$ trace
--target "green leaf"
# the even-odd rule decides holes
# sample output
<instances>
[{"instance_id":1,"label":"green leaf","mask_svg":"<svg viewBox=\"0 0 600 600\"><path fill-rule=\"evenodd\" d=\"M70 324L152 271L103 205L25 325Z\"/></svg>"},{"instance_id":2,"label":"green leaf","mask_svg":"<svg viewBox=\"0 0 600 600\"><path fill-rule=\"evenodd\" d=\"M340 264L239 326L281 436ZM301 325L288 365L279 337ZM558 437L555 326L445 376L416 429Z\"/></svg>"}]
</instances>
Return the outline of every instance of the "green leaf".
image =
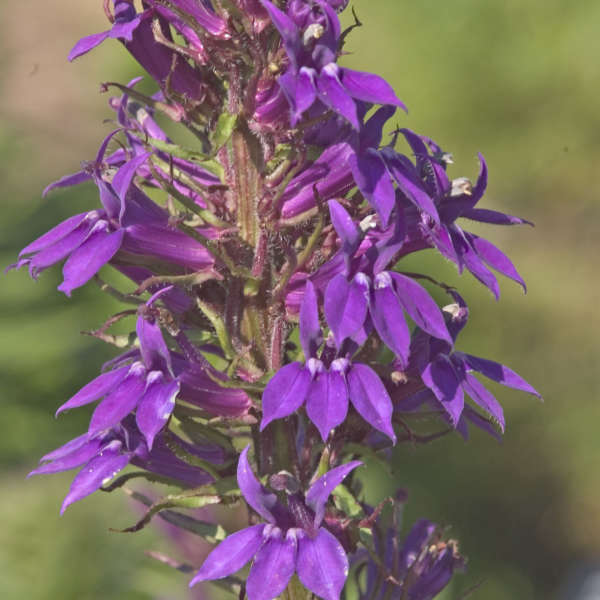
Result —
<instances>
[{"instance_id":1,"label":"green leaf","mask_svg":"<svg viewBox=\"0 0 600 600\"><path fill-rule=\"evenodd\" d=\"M182 483L177 480L144 471L136 471L134 472L127 473L117 478L111 483L108 486L100 488L103 492L111 492L121 487L131 479L142 478L154 483L160 483L171 486L179 487L183 487Z\"/></svg>"},{"instance_id":2,"label":"green leaf","mask_svg":"<svg viewBox=\"0 0 600 600\"><path fill-rule=\"evenodd\" d=\"M225 435L221 433L214 428L210 427L205 424L187 417L182 416L178 418L178 424L180 428L190 439L193 443L200 444L204 444L208 441L215 443L226 450L234 453L234 449L230 439Z\"/></svg>"},{"instance_id":3,"label":"green leaf","mask_svg":"<svg viewBox=\"0 0 600 600\"><path fill-rule=\"evenodd\" d=\"M346 515L351 518L364 518L364 511L358 502L345 485L341 484L334 489L332 494L333 496L335 506Z\"/></svg>"},{"instance_id":4,"label":"green leaf","mask_svg":"<svg viewBox=\"0 0 600 600\"><path fill-rule=\"evenodd\" d=\"M221 525L202 521L181 513L170 510L164 510L158 514L158 517L171 524L206 539L210 543L216 543L223 540L228 534ZM133 491L129 494L133 499L138 501L148 507L152 507L152 502L149 498L138 492Z\"/></svg>"},{"instance_id":5,"label":"green leaf","mask_svg":"<svg viewBox=\"0 0 600 600\"><path fill-rule=\"evenodd\" d=\"M157 514L165 509L176 508L181 508L196 509L211 505L223 503L231 503L241 496L241 492L237 490L228 489L228 491L219 493L219 484L225 485L225 480L214 484L210 484L184 492L180 494L168 495L152 504L149 509L141 519L133 525L122 530L113 530L125 533L136 532L144 528L152 519ZM125 490L131 495L135 493L129 490ZM228 482L226 487L230 487Z\"/></svg>"},{"instance_id":6,"label":"green leaf","mask_svg":"<svg viewBox=\"0 0 600 600\"><path fill-rule=\"evenodd\" d=\"M284 143L276 146L274 153L271 159L267 162L266 167L269 172L273 171L280 163L289 158L293 155L294 151L291 144Z\"/></svg>"},{"instance_id":7,"label":"green leaf","mask_svg":"<svg viewBox=\"0 0 600 600\"><path fill-rule=\"evenodd\" d=\"M211 156L196 150L186 148L154 138L149 138L148 141L154 147L173 156L198 163L209 172L217 176L223 183L224 179L224 170L221 164Z\"/></svg>"},{"instance_id":8,"label":"green leaf","mask_svg":"<svg viewBox=\"0 0 600 600\"><path fill-rule=\"evenodd\" d=\"M212 135L212 139L211 139L213 147L212 153L213 155L228 142L237 124L238 115L225 112L219 116L215 130Z\"/></svg>"},{"instance_id":9,"label":"green leaf","mask_svg":"<svg viewBox=\"0 0 600 600\"><path fill-rule=\"evenodd\" d=\"M371 549L374 548L374 538L372 529L367 527L359 528L359 537L362 544L366 547Z\"/></svg>"},{"instance_id":10,"label":"green leaf","mask_svg":"<svg viewBox=\"0 0 600 600\"><path fill-rule=\"evenodd\" d=\"M344 446L344 452L353 455L357 455L365 459L376 463L383 468L386 474L391 476L393 473L391 465L384 458L378 454L371 448L354 443L349 443Z\"/></svg>"}]
</instances>

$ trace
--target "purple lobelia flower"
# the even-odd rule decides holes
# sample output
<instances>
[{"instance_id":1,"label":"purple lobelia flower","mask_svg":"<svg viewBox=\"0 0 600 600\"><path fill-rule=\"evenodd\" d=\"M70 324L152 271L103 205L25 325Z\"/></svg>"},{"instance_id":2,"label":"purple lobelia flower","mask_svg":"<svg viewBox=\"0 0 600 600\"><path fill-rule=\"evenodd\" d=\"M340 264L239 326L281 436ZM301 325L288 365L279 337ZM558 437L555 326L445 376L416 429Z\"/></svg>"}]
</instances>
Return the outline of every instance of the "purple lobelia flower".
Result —
<instances>
[{"instance_id":1,"label":"purple lobelia flower","mask_svg":"<svg viewBox=\"0 0 600 600\"><path fill-rule=\"evenodd\" d=\"M281 595L295 571L304 586L323 600L338 600L348 573L348 560L344 549L338 540L323 524L326 503L330 494L352 470L362 463L355 461L336 467L315 481L304 496L301 492L289 493L286 506L258 482L247 460L248 446L240 455L237 472L238 484L246 501L266 522L243 529L228 537L211 552L190 585L203 581L223 578L236 572L254 558L246 584L246 593L249 600L271 600Z\"/></svg>"},{"instance_id":2,"label":"purple lobelia flower","mask_svg":"<svg viewBox=\"0 0 600 600\"><path fill-rule=\"evenodd\" d=\"M384 504L371 510L340 482L360 463L355 459L396 444L395 423L427 406L466 437L468 422L496 434L492 420L504 428L502 408L474 375L478 373L510 387L537 394L523 379L502 365L456 351L455 340L469 313L460 295L441 283L456 303L442 311L418 280L426 275L399 272L401 258L430 247L472 273L498 295L493 269L525 285L512 264L494 245L456 225L459 218L499 224L524 223L521 219L477 207L488 182L483 157L477 184L445 174L451 158L431 139L402 128L382 147L383 131L402 103L390 85L378 76L338 65L349 29L342 32L339 16L348 0L103 0L111 28L78 41L68 57L72 60L111 38L119 40L151 77L157 91L147 96L137 82L103 84L103 92L117 87L120 95L108 99L117 128L105 137L94 160L49 186L44 192L92 181L98 190L101 207L71 217L23 249L15 267L27 265L33 278L50 266L65 260L61 290L70 295L108 264L127 277L114 287L96 278L102 290L130 306L110 318L94 335L125 350L57 411L97 403L87 433L45 456L32 475L79 468L62 508L96 491L130 463L148 472L145 477L187 488L154 503L137 528L159 511L165 520L211 542L221 540L190 584L216 579L235 594L253 600L270 600L281 594L339 600L352 563L361 599L431 600L463 564L453 541L444 542L436 526L422 519L401 543L397 526L381 534ZM235 501L240 491L253 511L250 526L226 538L221 529L174 510ZM260 475L268 475L273 494L260 483L249 466L247 447L237 461L237 490L233 470L240 439L252 439ZM106 331L115 322L135 314L137 336L111 336ZM246 584L229 576L252 561ZM402 134L413 155L400 154L394 147ZM297 318L302 358L295 342Z\"/></svg>"},{"instance_id":3,"label":"purple lobelia flower","mask_svg":"<svg viewBox=\"0 0 600 600\"><path fill-rule=\"evenodd\" d=\"M156 435L164 426L171 415L180 386L179 380L174 377L170 352L165 342L158 324L149 309L155 300L169 289L163 289L153 296L141 310L137 323L137 333L140 345L140 360L117 368L99 376L85 386L58 409L57 414L70 409L92 403L103 397L92 415L88 432L89 436L95 436L121 422L126 416L135 411L137 425L144 437L150 450Z\"/></svg>"},{"instance_id":4,"label":"purple lobelia flower","mask_svg":"<svg viewBox=\"0 0 600 600\"><path fill-rule=\"evenodd\" d=\"M83 285L96 274L103 265L110 261L123 243L124 230L114 231L102 210L96 210L76 215L61 223L23 249L20 254L18 262L8 268L18 268L27 265L31 276L35 279L44 270L55 263L67 258L63 268L63 281L57 288L69 296L74 289Z\"/></svg>"},{"instance_id":5,"label":"purple lobelia flower","mask_svg":"<svg viewBox=\"0 0 600 600\"><path fill-rule=\"evenodd\" d=\"M446 174L446 167L451 158L432 140L403 128L400 132L404 135L415 155L414 165L407 157L396 153L391 149L385 149L384 154L385 163L405 197L427 199L435 205L439 219L431 211L407 213L406 250L413 251L426 247L434 247L446 258L455 263L461 273L465 267L498 298L500 294L498 283L490 267L520 284L525 291L525 283L510 260L495 246L487 240L464 230L454 222L461 217L476 221L500 225L531 224L523 219L488 209L475 208L486 190L488 175L485 160L480 153L480 172L475 186L464 176L451 181Z\"/></svg>"},{"instance_id":6,"label":"purple lobelia flower","mask_svg":"<svg viewBox=\"0 0 600 600\"><path fill-rule=\"evenodd\" d=\"M308 416L318 429L324 441L328 438L329 432L345 420L350 402L365 421L395 441L396 437L391 423L392 405L389 396L378 375L368 365L352 362L348 354L335 357L327 356L325 350L318 359L317 353L322 341L316 293L312 284L308 280L300 313L300 339L306 363L293 362L281 368L268 383L262 397L263 418L261 424L261 431L272 421L292 414L305 404Z\"/></svg>"},{"instance_id":7,"label":"purple lobelia flower","mask_svg":"<svg viewBox=\"0 0 600 600\"><path fill-rule=\"evenodd\" d=\"M150 9L138 14L131 0L114 0L115 17L112 29L80 39L70 52L68 57L71 61L87 53L109 38L120 39L134 57L163 88L168 82L172 89L186 99L201 100L204 95L202 82L192 67L183 59L177 61L177 54L165 45L157 42L152 28L154 19L165 36L169 37L167 21Z\"/></svg>"},{"instance_id":8,"label":"purple lobelia flower","mask_svg":"<svg viewBox=\"0 0 600 600\"><path fill-rule=\"evenodd\" d=\"M28 476L55 473L82 467L74 479L61 507L61 514L73 503L91 494L107 483L130 463L150 472L167 478L186 487L194 487L211 482L211 476L201 469L188 464L177 457L169 447L162 435L158 435L152 448L148 447L146 440L139 430L133 417L129 416L116 425L94 434L87 433L80 436L42 457L40 466L31 472ZM225 456L221 449L208 443L203 446L198 444L192 445L170 433L170 443L174 442L186 451L203 460L218 464L224 462Z\"/></svg>"},{"instance_id":9,"label":"purple lobelia flower","mask_svg":"<svg viewBox=\"0 0 600 600\"><path fill-rule=\"evenodd\" d=\"M317 0L310 2L293 2L289 4L287 14L267 0L261 0L282 38L290 64L288 69L278 80L290 104L292 126L317 101L348 120L357 131L360 127L355 100L378 104L387 104L405 108L388 83L379 76L342 67L336 64L341 29L335 8L340 8L342 3Z\"/></svg>"},{"instance_id":10,"label":"purple lobelia flower","mask_svg":"<svg viewBox=\"0 0 600 600\"><path fill-rule=\"evenodd\" d=\"M424 288L411 278L396 272L382 270L386 263L393 255L387 248L380 249L373 245L357 262L351 260L361 244L362 232L338 201L331 200L329 206L332 222L341 241L340 255L345 266L342 271L331 278L324 293L324 307L326 316L338 345L348 338L358 336L363 339L367 335L363 330L368 316L383 342L405 363L408 358L410 333L404 317L405 312L425 331L436 338L450 342L450 337L439 309Z\"/></svg>"},{"instance_id":11,"label":"purple lobelia flower","mask_svg":"<svg viewBox=\"0 0 600 600\"><path fill-rule=\"evenodd\" d=\"M465 560L458 552L457 543L453 540L445 541L442 537L440 528L426 519L421 519L412 526L401 545L398 542L398 532L393 527L387 530L383 539L376 538L376 553L382 557L387 574L381 585L380 567L367 559L367 574L364 589L360 590L359 600L383 600L387 598L405 598L409 600L432 600L446 587L455 571L462 571L465 566Z\"/></svg>"},{"instance_id":12,"label":"purple lobelia flower","mask_svg":"<svg viewBox=\"0 0 600 600\"><path fill-rule=\"evenodd\" d=\"M62 187L78 184L90 178L94 179L98 188L103 208L76 215L61 223L20 251L18 262L8 268L18 268L27 265L31 276L35 278L44 270L56 263L66 259L63 269L63 281L57 288L70 297L73 290L84 285L106 264L114 259L121 265L126 264L140 265L140 255L147 264L166 262L187 270L205 271L208 276L213 277L214 259L201 243L170 225L168 213L154 202L135 185L134 178L139 171L147 167L150 153L139 154L128 161L115 152L108 160L108 165L119 166L111 181L107 181L101 170L107 145L118 130L106 137L100 148L90 174L82 173L71 175L47 188Z\"/></svg>"},{"instance_id":13,"label":"purple lobelia flower","mask_svg":"<svg viewBox=\"0 0 600 600\"><path fill-rule=\"evenodd\" d=\"M412 395L399 400L402 393L402 386L396 394L392 393L397 409L401 411L426 404L442 408L444 418L465 437L467 433L467 420L493 434L494 430L486 419L464 401L465 394L497 424L503 433L505 426L505 420L502 407L494 397L472 373L478 373L500 384L540 397L539 393L519 375L507 367L499 363L454 350L454 344L459 333L467 322L468 316L468 307L458 292L451 292L457 302L444 308L453 344L432 337L420 329L415 332L411 345L411 352L407 370L407 376L420 380L421 388Z\"/></svg>"}]
</instances>

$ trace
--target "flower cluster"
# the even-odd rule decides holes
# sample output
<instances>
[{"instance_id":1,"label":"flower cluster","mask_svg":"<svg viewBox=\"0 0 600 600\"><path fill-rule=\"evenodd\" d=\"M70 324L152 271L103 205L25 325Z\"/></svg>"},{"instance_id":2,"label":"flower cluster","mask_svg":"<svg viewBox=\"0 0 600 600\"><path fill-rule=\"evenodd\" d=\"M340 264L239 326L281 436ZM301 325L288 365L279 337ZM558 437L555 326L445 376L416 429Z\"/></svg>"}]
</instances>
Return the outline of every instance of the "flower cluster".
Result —
<instances>
[{"instance_id":1,"label":"flower cluster","mask_svg":"<svg viewBox=\"0 0 600 600\"><path fill-rule=\"evenodd\" d=\"M499 298L497 272L526 287L511 261L491 242L461 228L460 218L497 225L527 224L526 220L477 206L486 191L488 172L482 155L476 182L447 175L453 158L431 139L405 128L394 131L384 144L384 129L403 104L383 78L338 64L350 28L343 31L338 17L348 0L142 0L104 1L110 28L79 40L68 57L73 61L111 38L122 43L158 87L153 96L139 92L140 77L126 84L104 83L102 89L119 91L109 102L116 126L102 142L95 158L51 185L44 192L89 182L97 187L100 205L63 221L22 250L13 268L28 267L31 277L64 260L61 290L68 296L90 281L131 307L113 316L93 334L123 351L59 409L58 413L97 402L86 433L45 456L32 475L80 468L61 509L99 489L115 489L138 476L180 489L153 504L135 528L141 528L158 512L171 523L215 541L213 528L173 509L243 501L249 508L249 526L221 539L190 584L216 579L250 600L270 600L294 588L289 597L340 600L349 571L355 572L362 598L432 599L464 565L454 542L443 542L437 527L421 519L399 545L397 527L380 533L380 509L367 507L354 472L361 456L384 453L404 438L405 418L426 408L466 438L469 422L497 436L506 427L502 407L473 373L531 394L539 394L509 367L455 350L457 335L467 322L468 306L456 290L422 273L403 272L403 257L432 248L462 271L466 268ZM109 265L131 282L124 291L110 286L98 273ZM113 322L135 318L130 337L107 334ZM441 309L424 282L449 295L451 304ZM143 470L109 482L130 463ZM233 575L251 561L246 583ZM396 149L400 139L406 142L407 155ZM250 445L259 479L250 464Z\"/></svg>"}]
</instances>

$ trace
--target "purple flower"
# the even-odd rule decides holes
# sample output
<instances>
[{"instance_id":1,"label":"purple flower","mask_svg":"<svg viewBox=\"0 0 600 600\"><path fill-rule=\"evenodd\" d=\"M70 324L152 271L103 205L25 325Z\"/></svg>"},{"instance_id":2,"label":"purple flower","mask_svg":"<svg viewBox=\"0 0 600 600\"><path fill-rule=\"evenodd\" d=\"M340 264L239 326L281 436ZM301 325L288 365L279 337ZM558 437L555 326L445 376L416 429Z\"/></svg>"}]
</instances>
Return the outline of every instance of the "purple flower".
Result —
<instances>
[{"instance_id":1,"label":"purple flower","mask_svg":"<svg viewBox=\"0 0 600 600\"><path fill-rule=\"evenodd\" d=\"M152 9L148 9L138 15L131 0L113 0L115 12L113 27L106 31L80 39L70 52L68 57L71 61L87 53L109 38L120 39L141 66L146 69L161 88L165 88L168 79L173 90L184 98L199 101L204 97L204 87L198 73L183 59L177 59L177 54L165 45L156 41L151 22L156 19L162 32L167 40L170 36L167 22ZM196 3L184 2L191 7ZM206 8L198 8L199 11L206 11Z\"/></svg>"},{"instance_id":2,"label":"purple flower","mask_svg":"<svg viewBox=\"0 0 600 600\"><path fill-rule=\"evenodd\" d=\"M403 195L414 200L418 197L427 203L427 198L434 203L439 215L439 219L430 211L407 213L408 221L405 242L405 253L427 247L435 247L443 256L456 264L460 273L466 267L475 277L490 289L497 299L500 294L498 283L490 267L520 284L525 291L525 283L510 260L495 246L487 240L464 230L454 222L460 217L481 222L502 225L522 224L529 223L522 219L491 210L474 208L483 196L487 186L487 167L482 155L479 155L480 171L476 184L472 186L468 179L462 177L451 181L446 174L445 169L450 157L445 153L430 139L416 134L406 128L402 131L415 155L415 163L389 149L383 150L387 168L397 182Z\"/></svg>"},{"instance_id":3,"label":"purple flower","mask_svg":"<svg viewBox=\"0 0 600 600\"><path fill-rule=\"evenodd\" d=\"M315 481L308 490L305 496L299 492L288 495L287 506L282 504L275 494L271 493L260 484L253 473L247 459L249 446L240 455L237 473L239 487L246 501L266 522L243 529L228 537L210 553L199 572L190 582L190 586L202 581L224 578L239 570L254 558L246 584L246 593L249 600L271 600L281 594L295 571L305 587L324 600L338 600L348 573L348 560L344 549L336 537L326 528L322 526L326 503L330 494L360 462L354 461L333 469Z\"/></svg>"},{"instance_id":4,"label":"purple flower","mask_svg":"<svg viewBox=\"0 0 600 600\"><path fill-rule=\"evenodd\" d=\"M152 449L154 438L167 422L175 405L175 400L180 388L180 381L174 377L170 352L164 341L159 325L154 321L151 311L147 310L156 299L159 294L163 294L168 288L154 295L145 306L137 321L137 333L140 345L140 360L104 373L91 381L58 409L57 414L69 409L86 405L103 398L96 408L91 418L88 435L93 437L115 426L135 410L137 426L144 436L149 449Z\"/></svg>"},{"instance_id":5,"label":"purple flower","mask_svg":"<svg viewBox=\"0 0 600 600\"><path fill-rule=\"evenodd\" d=\"M432 600L446 587L455 571L462 571L465 566L465 559L459 555L455 540L444 541L437 526L426 519L419 519L406 536L402 545L398 544L398 532L392 528L388 529L384 540L375 539L378 544L377 552L384 562L389 575L381 586L377 586L381 576L376 565L369 561L367 565L366 587L360 591L360 600L383 600L387 598L405 598L409 600Z\"/></svg>"},{"instance_id":6,"label":"purple flower","mask_svg":"<svg viewBox=\"0 0 600 600\"><path fill-rule=\"evenodd\" d=\"M88 52L109 38L120 39L128 42L132 41L134 32L140 24L142 18L136 12L132 2L125 0L114 0L114 7L115 12L113 25L109 30L82 38L77 43L70 52L68 58L71 61L80 56Z\"/></svg>"},{"instance_id":7,"label":"purple flower","mask_svg":"<svg viewBox=\"0 0 600 600\"><path fill-rule=\"evenodd\" d=\"M19 255L19 261L8 268L19 268L28 264L30 274L34 279L44 270L55 263L67 258L63 268L63 282L57 287L69 297L73 290L87 283L99 270L102 266L112 259L123 243L124 230L113 231L104 211L96 210L74 216L61 223L23 249Z\"/></svg>"},{"instance_id":8,"label":"purple flower","mask_svg":"<svg viewBox=\"0 0 600 600\"><path fill-rule=\"evenodd\" d=\"M389 396L378 375L368 365L352 362L349 356L326 356L332 353L324 350L319 359L317 353L322 341L316 294L312 283L307 281L300 316L300 339L306 363L294 362L282 367L267 384L262 397L263 418L261 424L262 431L272 420L288 416L305 404L308 416L318 429L323 439L327 439L329 432L345 420L350 402L361 416L376 429L384 433L395 442L396 438L391 422L392 406ZM345 312L339 307L342 314L350 320L353 316L351 312Z\"/></svg>"},{"instance_id":9,"label":"purple flower","mask_svg":"<svg viewBox=\"0 0 600 600\"><path fill-rule=\"evenodd\" d=\"M383 342L403 361L407 361L410 342L410 333L404 317L404 311L425 331L437 338L450 342L451 340L439 308L423 287L411 278L396 272L381 270L393 253L384 248L380 251L375 245L362 255L360 261L351 260L362 242L362 233L345 210L338 202L331 200L329 206L332 222L341 241L340 255L345 265L342 272L332 277L326 287L324 304L325 314L338 346L351 337L366 338L367 331L362 331L368 316Z\"/></svg>"},{"instance_id":10,"label":"purple flower","mask_svg":"<svg viewBox=\"0 0 600 600\"><path fill-rule=\"evenodd\" d=\"M130 416L117 425L93 435L88 432L72 440L66 444L42 457L40 466L31 472L28 476L54 473L82 467L74 479L61 507L61 515L69 505L91 494L110 481L113 477L130 463L148 471L180 482L186 487L195 487L211 482L211 477L202 469L190 465L176 457L168 447L161 433L156 439L153 447L149 448L144 437L136 426L134 419ZM186 451L200 458L216 464L223 463L225 459L223 451L215 446L191 445L170 433L173 440Z\"/></svg>"},{"instance_id":11,"label":"purple flower","mask_svg":"<svg viewBox=\"0 0 600 600\"><path fill-rule=\"evenodd\" d=\"M305 111L318 101L325 107L329 108L349 121L357 131L360 127L355 100L377 104L383 104L404 107L389 84L379 76L337 66L336 61L341 30L339 20L332 4L339 8L340 2L329 3L325 0L315 0L311 3L293 2L288 6L288 15L267 0L261 0L282 38L291 67L278 79L291 107L291 121L294 126Z\"/></svg>"},{"instance_id":12,"label":"purple flower","mask_svg":"<svg viewBox=\"0 0 600 600\"><path fill-rule=\"evenodd\" d=\"M107 145L118 130L109 134L102 144L95 161L90 167L91 174L80 173L69 176L50 186L46 190L77 184L92 177L98 187L103 208L76 215L61 223L20 251L18 262L8 268L19 268L28 264L30 275L35 278L51 265L66 259L63 269L63 281L58 288L70 297L73 290L84 285L107 263L114 260L120 265L131 263L139 265L140 255L149 267L155 262L168 262L188 271L205 271L214 275L212 257L201 243L170 225L168 213L156 204L134 184L134 177L146 167L150 154L146 152L127 160L115 152L108 160L108 164L119 167L109 183L101 172ZM212 232L204 231L210 236Z\"/></svg>"},{"instance_id":13,"label":"purple flower","mask_svg":"<svg viewBox=\"0 0 600 600\"><path fill-rule=\"evenodd\" d=\"M400 399L402 388L398 388L398 394L392 394L396 402L396 409L402 411L411 411L425 403L442 408L444 416L454 428L466 437L467 433L466 419L492 433L493 429L486 420L464 402L464 395L469 396L474 403L495 421L503 433L505 426L505 421L502 407L494 397L472 373L476 372L503 385L541 397L535 389L514 371L499 363L454 350L454 345L432 337L421 330L417 330L412 341L407 373L421 381L423 388L411 397ZM445 308L453 343L466 323L468 316L468 309L465 302L457 293L453 292L456 303Z\"/></svg>"}]
</instances>

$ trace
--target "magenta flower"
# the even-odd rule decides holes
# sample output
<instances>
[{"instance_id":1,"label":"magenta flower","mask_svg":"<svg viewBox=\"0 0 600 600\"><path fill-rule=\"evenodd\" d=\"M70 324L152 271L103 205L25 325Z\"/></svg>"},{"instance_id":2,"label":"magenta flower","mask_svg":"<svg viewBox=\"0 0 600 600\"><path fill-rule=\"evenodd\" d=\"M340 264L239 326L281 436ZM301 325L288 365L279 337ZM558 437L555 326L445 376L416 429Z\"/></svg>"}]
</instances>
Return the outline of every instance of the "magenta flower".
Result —
<instances>
[{"instance_id":1,"label":"magenta flower","mask_svg":"<svg viewBox=\"0 0 600 600\"><path fill-rule=\"evenodd\" d=\"M190 582L190 586L202 581L224 578L236 572L254 558L246 584L246 593L249 600L272 600L282 593L295 571L303 585L323 600L338 600L348 573L348 560L344 549L339 541L323 524L326 503L330 494L352 470L363 463L354 461L335 468L316 480L310 487L305 495L299 492L288 495L287 506L281 503L275 494L271 493L260 484L253 473L247 459L249 446L240 455L237 472L238 484L246 501L266 522L243 529L231 535L222 542L208 556L199 572Z\"/></svg>"}]
</instances>

